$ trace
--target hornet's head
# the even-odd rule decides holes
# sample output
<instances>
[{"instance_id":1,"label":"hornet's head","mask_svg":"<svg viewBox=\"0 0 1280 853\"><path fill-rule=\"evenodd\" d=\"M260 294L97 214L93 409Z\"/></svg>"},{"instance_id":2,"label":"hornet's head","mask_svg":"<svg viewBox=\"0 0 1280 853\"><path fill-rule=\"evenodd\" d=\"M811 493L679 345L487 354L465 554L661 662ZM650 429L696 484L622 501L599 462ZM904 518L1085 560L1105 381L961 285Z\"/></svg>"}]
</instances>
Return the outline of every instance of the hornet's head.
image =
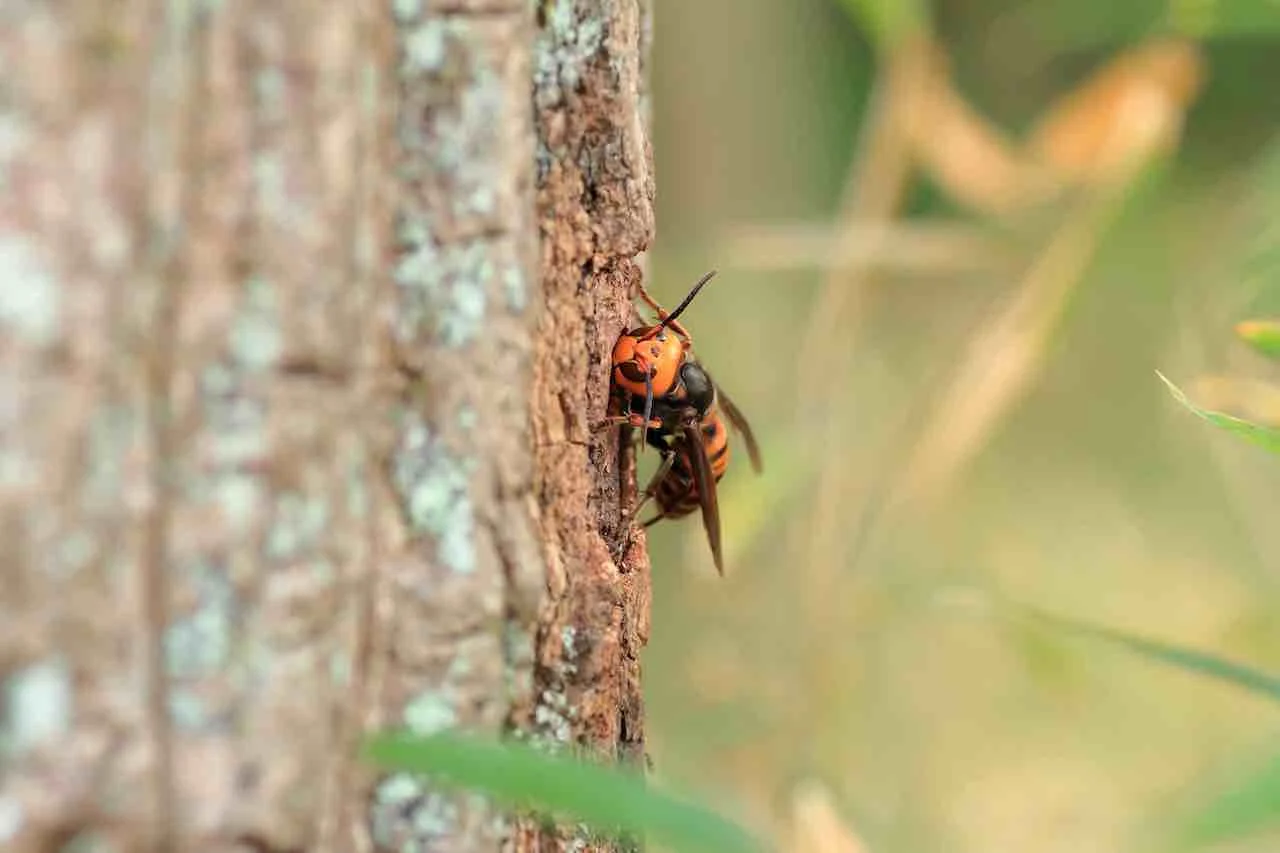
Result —
<instances>
[{"instance_id":1,"label":"hornet's head","mask_svg":"<svg viewBox=\"0 0 1280 853\"><path fill-rule=\"evenodd\" d=\"M642 445L646 437L653 410L654 398L666 395L676 387L692 343L689 337L676 320L693 300L701 289L715 275L713 270L699 280L674 311L667 313L650 301L659 314L659 323L652 326L639 327L623 334L616 343L612 356L612 380L614 386L631 395L644 399Z\"/></svg>"},{"instance_id":2,"label":"hornet's head","mask_svg":"<svg viewBox=\"0 0 1280 853\"><path fill-rule=\"evenodd\" d=\"M685 343L676 335L658 325L632 330L621 336L614 347L612 359L613 368L612 377L615 385L630 394L643 397L650 395L663 396L675 386L686 352Z\"/></svg>"}]
</instances>

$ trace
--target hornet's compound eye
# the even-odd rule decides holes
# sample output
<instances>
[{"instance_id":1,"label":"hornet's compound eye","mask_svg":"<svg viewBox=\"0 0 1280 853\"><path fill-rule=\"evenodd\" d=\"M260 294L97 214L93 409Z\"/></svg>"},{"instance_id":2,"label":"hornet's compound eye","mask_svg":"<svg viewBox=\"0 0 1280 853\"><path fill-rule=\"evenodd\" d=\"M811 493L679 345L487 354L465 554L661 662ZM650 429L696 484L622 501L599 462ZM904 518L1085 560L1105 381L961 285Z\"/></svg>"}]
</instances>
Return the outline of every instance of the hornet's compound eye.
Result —
<instances>
[{"instance_id":1,"label":"hornet's compound eye","mask_svg":"<svg viewBox=\"0 0 1280 853\"><path fill-rule=\"evenodd\" d=\"M633 382L643 383L646 378L645 374L634 361L627 361L618 364L618 368L624 377Z\"/></svg>"}]
</instances>

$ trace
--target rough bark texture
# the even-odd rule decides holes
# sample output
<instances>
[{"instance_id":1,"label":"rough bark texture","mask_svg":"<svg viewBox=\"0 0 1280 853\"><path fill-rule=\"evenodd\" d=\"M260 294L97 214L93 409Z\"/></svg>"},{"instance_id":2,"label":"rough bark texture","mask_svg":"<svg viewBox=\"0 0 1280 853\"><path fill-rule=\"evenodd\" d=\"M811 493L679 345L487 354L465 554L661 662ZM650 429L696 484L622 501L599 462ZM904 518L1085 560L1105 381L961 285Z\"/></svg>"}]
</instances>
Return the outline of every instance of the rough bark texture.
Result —
<instances>
[{"instance_id":1,"label":"rough bark texture","mask_svg":"<svg viewBox=\"0 0 1280 853\"><path fill-rule=\"evenodd\" d=\"M73 842L95 850L228 849L241 837L281 851L336 840L341 823L354 824L347 746L374 700L368 654L376 550L372 529L397 523L378 472L378 328L386 305L384 124L390 53L376 10L356 4L53 4L6 2L0 32L5 114L0 203L0 272L3 573L0 660L5 676L5 766L0 811L8 849L51 852Z\"/></svg>"},{"instance_id":2,"label":"rough bark texture","mask_svg":"<svg viewBox=\"0 0 1280 853\"><path fill-rule=\"evenodd\" d=\"M538 142L538 209L545 308L538 336L534 384L533 429L548 591L537 634L534 705L516 707L513 720L543 739L580 744L596 757L644 766L644 737L639 655L649 633L649 568L640 533L622 554L621 506L634 499L634 455L619 452L616 431L592 432L606 412L611 346L632 321L631 296L641 273L633 258L650 244L654 228L652 157L647 135L641 60L647 55L649 4L635 0L557 0L543 3L539 13L534 96ZM527 825L521 828L521 849L598 849L580 838L542 833Z\"/></svg>"},{"instance_id":3,"label":"rough bark texture","mask_svg":"<svg viewBox=\"0 0 1280 853\"><path fill-rule=\"evenodd\" d=\"M528 432L533 330L540 293L537 285L531 92L533 17L527 2L396 3L398 50L396 122L398 195L396 233L394 357L402 376L394 417L391 481L404 518L380 560L383 584L378 619L382 644L373 657L383 667L378 706L416 732L461 727L496 734L504 728L513 699L528 693L532 662L530 637L546 580L538 537ZM374 840L393 850L496 850L511 827L476 797L441 792L404 773L382 778L373 795Z\"/></svg>"},{"instance_id":4,"label":"rough bark texture","mask_svg":"<svg viewBox=\"0 0 1280 853\"><path fill-rule=\"evenodd\" d=\"M643 751L638 656L647 631L648 576L639 538L618 564L619 455L614 436L589 432L604 411L609 348L627 319L635 256L652 237L652 181L640 99L643 4L560 0L396 0L392 3L52 4L13 0L0 16L0 257L0 577L0 846L17 851L428 850L559 849L575 842L493 815L478 798L443 794L406 775L374 779L351 761L360 732L400 723L423 733L453 726L494 733L513 726L546 743L583 743L598 753L632 759Z\"/></svg>"}]
</instances>

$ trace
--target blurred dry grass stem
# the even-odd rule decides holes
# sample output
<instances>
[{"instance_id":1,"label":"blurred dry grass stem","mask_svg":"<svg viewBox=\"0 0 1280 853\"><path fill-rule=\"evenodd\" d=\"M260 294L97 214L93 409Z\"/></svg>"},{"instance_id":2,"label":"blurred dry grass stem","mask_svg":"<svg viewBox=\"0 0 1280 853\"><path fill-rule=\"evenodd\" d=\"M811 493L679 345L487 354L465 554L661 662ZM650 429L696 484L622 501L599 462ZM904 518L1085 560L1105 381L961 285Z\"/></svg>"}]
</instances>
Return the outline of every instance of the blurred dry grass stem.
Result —
<instances>
[{"instance_id":1,"label":"blurred dry grass stem","mask_svg":"<svg viewBox=\"0 0 1280 853\"><path fill-rule=\"evenodd\" d=\"M1197 45L1187 40L1161 38L1127 50L1057 102L1038 123L1028 138L1028 151L1062 179L1076 184L1101 185L1125 183L1133 171L1158 153L1173 146L1178 139L1186 109L1201 88L1205 71L1203 58Z\"/></svg>"},{"instance_id":2,"label":"blurred dry grass stem","mask_svg":"<svg viewBox=\"0 0 1280 853\"><path fill-rule=\"evenodd\" d=\"M797 788L792 798L790 837L780 848L788 853L869 853L868 849L856 833L839 815L828 787L815 782L807 782Z\"/></svg>"},{"instance_id":3,"label":"blurred dry grass stem","mask_svg":"<svg viewBox=\"0 0 1280 853\"><path fill-rule=\"evenodd\" d=\"M998 425L1035 382L1048 343L1072 291L1085 271L1115 207L1106 200L1089 198L1057 229L1014 293L974 333L910 453L891 500L936 499L963 466L984 446Z\"/></svg>"},{"instance_id":4,"label":"blurred dry grass stem","mask_svg":"<svg viewBox=\"0 0 1280 853\"><path fill-rule=\"evenodd\" d=\"M1123 53L1050 108L1032 138L1030 147L1063 178L1087 185L1077 202L1068 211L1007 302L973 333L966 353L948 383L907 462L893 501L936 497L983 446L1010 411L1035 383L1049 342L1075 286L1080 282L1104 234L1137 180L1152 161L1176 144L1184 114L1203 74L1199 52L1187 42L1161 40Z\"/></svg>"},{"instance_id":5,"label":"blurred dry grass stem","mask_svg":"<svg viewBox=\"0 0 1280 853\"><path fill-rule=\"evenodd\" d=\"M838 256L875 257L882 253L879 245L905 196L911 167L907 126L912 103L920 95L927 71L929 47L921 39L904 42L886 63L872 94L870 107L855 147L854 156L841 198L833 252ZM807 365L826 362L823 357L833 349L842 349L841 336L850 334L857 323L845 314L857 308L866 267L858 264L830 270L813 307L804 341L798 378L801 401L814 398L823 383Z\"/></svg>"},{"instance_id":6,"label":"blurred dry grass stem","mask_svg":"<svg viewBox=\"0 0 1280 853\"><path fill-rule=\"evenodd\" d=\"M933 46L925 54L919 96L906 112L908 137L916 160L942 190L965 207L988 215L1003 216L1049 197L1056 186L1048 171L1026 155L1022 148L970 106L966 98L954 87L948 58L940 47Z\"/></svg>"},{"instance_id":7,"label":"blurred dry grass stem","mask_svg":"<svg viewBox=\"0 0 1280 853\"><path fill-rule=\"evenodd\" d=\"M953 199L976 211L1001 217L1049 200L1069 186L1102 186L1126 183L1134 169L1177 141L1185 110L1202 86L1204 63L1198 47L1186 39L1158 38L1123 52L1050 107L1021 145L1014 141L975 111L953 84L948 61L940 49L932 50L922 92L910 114L910 139L921 165Z\"/></svg>"},{"instance_id":8,"label":"blurred dry grass stem","mask_svg":"<svg viewBox=\"0 0 1280 853\"><path fill-rule=\"evenodd\" d=\"M902 54L888 63L845 196L835 254L849 253L857 262L831 271L818 295L801 358L801 402L821 392L812 383L841 381L836 368L847 360L858 321L856 311L875 257L895 228L889 224L905 192L914 159L956 200L984 214L1005 216L1073 189L1074 197L1009 297L980 325L929 411L886 498L874 487L865 491L861 516L880 512L868 502L935 499L988 441L1001 422L1035 383L1048 344L1073 291L1085 273L1101 239L1138 179L1153 161L1176 146L1187 106L1201 87L1204 65L1198 48L1186 40L1158 39L1124 51L1047 109L1024 146L1016 146L972 109L951 83L948 61L940 48L924 39L903 43ZM848 531L849 485L838 464L822 468L807 544L809 565L843 565L835 539L837 529ZM838 418L829 415L823 446L837 446L842 428ZM883 146L904 143L911 151L888 154ZM880 243L867 237L869 229L881 235Z\"/></svg>"},{"instance_id":9,"label":"blurred dry grass stem","mask_svg":"<svg viewBox=\"0 0 1280 853\"><path fill-rule=\"evenodd\" d=\"M926 37L903 39L885 61L871 99L842 196L836 254L851 253L870 228L882 234L903 203L910 177L909 117L925 85L932 49ZM847 355L853 350L860 322L860 310L871 269L864 264L830 269L815 299L799 355L796 387L801 435L805 432L804 420L817 418L824 431L810 447L839 447L844 427L828 399L830 387L849 387ZM798 518L791 530L791 552L801 556L811 575L806 588L812 593L815 613L823 613L830 578L841 562L833 559L842 529L847 526L841 508L844 474L837 465L819 466L816 503L811 519ZM874 243L864 251L868 257L877 253Z\"/></svg>"},{"instance_id":10,"label":"blurred dry grass stem","mask_svg":"<svg viewBox=\"0 0 1280 853\"><path fill-rule=\"evenodd\" d=\"M992 246L972 232L943 231L935 226L926 232L906 227L867 228L895 210L914 166L920 167L953 201L984 215L1003 218L1049 202L1073 187L1113 186L1127 182L1135 169L1176 144L1187 107L1202 88L1206 68L1199 46L1184 38L1158 38L1123 52L1049 107L1022 143L1015 140L976 111L953 83L948 57L940 46L923 37L905 41L883 69L842 199L837 226L790 224L737 228L728 236L723 253L754 269L816 267L831 272L841 268L854 280L860 270L952 273L983 267L977 253ZM815 307L814 316L832 322L857 295L833 292L830 278ZM810 339L818 347L815 324Z\"/></svg>"},{"instance_id":11,"label":"blurred dry grass stem","mask_svg":"<svg viewBox=\"0 0 1280 853\"><path fill-rule=\"evenodd\" d=\"M760 226L746 226L735 229L723 242L719 255L733 258L736 266L757 271L818 268L825 270L860 268L888 274L915 275L952 275L958 272L977 272L996 274L1008 270L1015 260L1009 246L978 228L948 221L927 223L915 221L857 225L841 229L806 223Z\"/></svg>"}]
</instances>

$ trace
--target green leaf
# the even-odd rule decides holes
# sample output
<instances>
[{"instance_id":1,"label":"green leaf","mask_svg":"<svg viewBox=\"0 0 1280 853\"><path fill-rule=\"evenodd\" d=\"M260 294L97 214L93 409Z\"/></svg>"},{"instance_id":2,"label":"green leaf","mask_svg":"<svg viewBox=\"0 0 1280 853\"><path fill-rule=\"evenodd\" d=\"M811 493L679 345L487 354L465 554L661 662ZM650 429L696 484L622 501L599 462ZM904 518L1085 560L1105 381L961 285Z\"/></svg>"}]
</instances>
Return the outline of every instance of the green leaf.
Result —
<instances>
[{"instance_id":1,"label":"green leaf","mask_svg":"<svg viewBox=\"0 0 1280 853\"><path fill-rule=\"evenodd\" d=\"M1255 350L1271 358L1280 358L1280 321L1274 320L1250 320L1238 323L1235 329L1237 336L1252 346Z\"/></svg>"},{"instance_id":2,"label":"green leaf","mask_svg":"<svg viewBox=\"0 0 1280 853\"><path fill-rule=\"evenodd\" d=\"M1008 13L1015 24L1010 29L1037 33L1045 50L1051 55L1082 50L1114 49L1155 36L1171 33L1196 39L1255 37L1273 37L1280 34L1280 5L1274 0L1126 0L1122 3L1102 4L1039 1L1014 5Z\"/></svg>"},{"instance_id":3,"label":"green leaf","mask_svg":"<svg viewBox=\"0 0 1280 853\"><path fill-rule=\"evenodd\" d=\"M1168 8L1168 20L1175 31L1194 37L1261 36L1272 36L1280 33L1280 4L1274 0L1170 0Z\"/></svg>"},{"instance_id":4,"label":"green leaf","mask_svg":"<svg viewBox=\"0 0 1280 853\"><path fill-rule=\"evenodd\" d=\"M742 829L712 813L648 788L640 777L573 760L550 756L520 744L502 743L448 733L423 736L396 733L375 734L365 745L365 756L382 769L427 774L444 783L482 793L507 806L566 814L601 831L642 835L675 851L697 851L709 853L755 853L764 849Z\"/></svg>"},{"instance_id":5,"label":"green leaf","mask_svg":"<svg viewBox=\"0 0 1280 853\"><path fill-rule=\"evenodd\" d=\"M858 25L865 29L874 43L886 52L907 36L927 31L929 27L929 10L927 0L841 0L842 4Z\"/></svg>"},{"instance_id":6,"label":"green leaf","mask_svg":"<svg viewBox=\"0 0 1280 853\"><path fill-rule=\"evenodd\" d=\"M1273 135L1250 170L1247 193L1241 200L1248 214L1240 224L1241 236L1248 235L1242 262L1236 270L1228 270L1225 275L1237 280L1259 300L1262 311L1272 314L1280 312L1280 289L1274 285L1280 278L1280 222L1275 215L1277 201L1280 197L1280 135Z\"/></svg>"},{"instance_id":7,"label":"green leaf","mask_svg":"<svg viewBox=\"0 0 1280 853\"><path fill-rule=\"evenodd\" d=\"M1228 840L1280 827L1280 755L1275 755L1261 765L1254 767L1241 778L1216 792L1202 798L1202 802L1189 817L1181 821L1180 840L1196 846Z\"/></svg>"},{"instance_id":8,"label":"green leaf","mask_svg":"<svg viewBox=\"0 0 1280 853\"><path fill-rule=\"evenodd\" d=\"M1226 414L1200 408L1191 402L1181 390L1157 370L1157 375L1165 384L1175 399L1193 413L1218 427L1241 436L1250 441L1261 446L1274 453L1280 453L1280 430L1258 424Z\"/></svg>"}]
</instances>

